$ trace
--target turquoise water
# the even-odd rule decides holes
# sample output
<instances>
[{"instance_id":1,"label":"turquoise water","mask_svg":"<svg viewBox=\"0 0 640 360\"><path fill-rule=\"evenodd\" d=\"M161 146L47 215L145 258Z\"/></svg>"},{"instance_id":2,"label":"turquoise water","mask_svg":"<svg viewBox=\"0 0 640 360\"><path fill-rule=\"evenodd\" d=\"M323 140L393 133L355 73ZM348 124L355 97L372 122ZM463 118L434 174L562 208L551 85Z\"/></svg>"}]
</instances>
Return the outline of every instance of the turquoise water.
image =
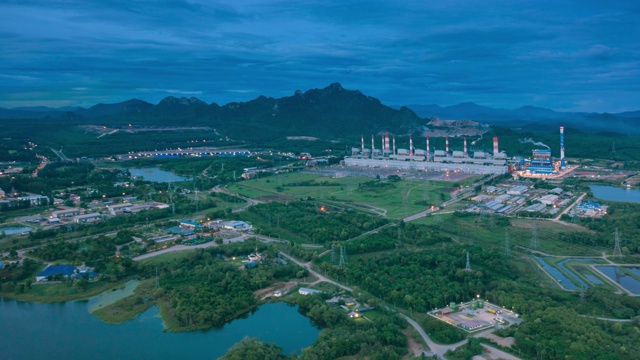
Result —
<instances>
[{"instance_id":1,"label":"turquoise water","mask_svg":"<svg viewBox=\"0 0 640 360\"><path fill-rule=\"evenodd\" d=\"M0 299L0 358L16 360L61 359L69 360L134 359L215 359L223 355L234 344L246 336L278 344L286 355L293 351L300 353L301 349L310 346L321 332L310 320L299 313L297 307L281 302L262 305L253 313L248 314L246 318L237 319L219 329L181 333L163 332L163 325L157 308L152 308L133 320L119 325L108 325L89 313L87 302L74 302L51 304L26 303Z\"/></svg>"},{"instance_id":2,"label":"turquoise water","mask_svg":"<svg viewBox=\"0 0 640 360\"><path fill-rule=\"evenodd\" d=\"M0 234L3 232L7 235L21 234L22 233L33 231L33 228L22 226L11 226L7 227L0 227Z\"/></svg>"},{"instance_id":3,"label":"turquoise water","mask_svg":"<svg viewBox=\"0 0 640 360\"><path fill-rule=\"evenodd\" d=\"M596 198L604 200L625 202L629 202L640 203L640 190L636 189L632 190L609 186L599 185L591 185L589 187L593 193Z\"/></svg>"},{"instance_id":4,"label":"turquoise water","mask_svg":"<svg viewBox=\"0 0 640 360\"><path fill-rule=\"evenodd\" d=\"M143 168L141 169L128 169L132 177L142 177L145 181L156 182L177 182L190 180L190 178L180 176L167 171L161 170L157 168Z\"/></svg>"}]
</instances>

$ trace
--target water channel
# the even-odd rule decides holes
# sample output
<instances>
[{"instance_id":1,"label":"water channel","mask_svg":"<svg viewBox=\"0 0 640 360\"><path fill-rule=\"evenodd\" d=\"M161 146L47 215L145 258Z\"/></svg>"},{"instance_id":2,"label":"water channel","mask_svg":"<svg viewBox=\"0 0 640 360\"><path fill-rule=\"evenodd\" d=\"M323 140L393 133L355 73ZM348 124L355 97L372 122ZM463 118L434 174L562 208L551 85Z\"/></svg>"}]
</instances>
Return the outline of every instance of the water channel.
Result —
<instances>
[{"instance_id":1,"label":"water channel","mask_svg":"<svg viewBox=\"0 0 640 360\"><path fill-rule=\"evenodd\" d=\"M182 333L165 332L157 307L153 307L133 320L117 325L108 325L89 313L90 301L49 304L27 303L0 299L0 340L1 358L17 360L58 359L73 360L100 359L215 359L225 354L230 347L246 336L277 344L283 349L283 354L289 354L293 351L300 353L302 349L311 345L321 332L309 319L298 312L298 307L281 302L264 304L245 318L236 319L222 328Z\"/></svg>"},{"instance_id":2,"label":"water channel","mask_svg":"<svg viewBox=\"0 0 640 360\"><path fill-rule=\"evenodd\" d=\"M640 189L626 189L617 187L601 185L590 185L589 188L593 193L596 198L604 200L625 202L629 202L640 203Z\"/></svg>"}]
</instances>

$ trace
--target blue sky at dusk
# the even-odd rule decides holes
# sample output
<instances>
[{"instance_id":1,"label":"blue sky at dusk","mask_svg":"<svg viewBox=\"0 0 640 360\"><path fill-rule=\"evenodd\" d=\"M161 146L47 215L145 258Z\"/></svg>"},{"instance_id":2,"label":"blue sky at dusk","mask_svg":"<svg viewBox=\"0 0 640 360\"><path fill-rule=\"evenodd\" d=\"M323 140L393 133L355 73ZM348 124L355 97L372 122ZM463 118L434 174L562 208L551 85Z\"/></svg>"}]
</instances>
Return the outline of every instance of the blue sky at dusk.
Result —
<instances>
[{"instance_id":1,"label":"blue sky at dusk","mask_svg":"<svg viewBox=\"0 0 640 360\"><path fill-rule=\"evenodd\" d=\"M531 105L566 111L622 112L640 108L640 1L397 1L243 1L227 2L175 0L169 1L55 1L3 0L0 9L0 106L87 106L136 98L155 103L167 96L194 96L208 102L248 101L260 95L279 97L291 95L298 89L322 88L333 82L378 98L385 104L431 104L450 105L468 101L491 107L508 108Z\"/></svg>"}]
</instances>

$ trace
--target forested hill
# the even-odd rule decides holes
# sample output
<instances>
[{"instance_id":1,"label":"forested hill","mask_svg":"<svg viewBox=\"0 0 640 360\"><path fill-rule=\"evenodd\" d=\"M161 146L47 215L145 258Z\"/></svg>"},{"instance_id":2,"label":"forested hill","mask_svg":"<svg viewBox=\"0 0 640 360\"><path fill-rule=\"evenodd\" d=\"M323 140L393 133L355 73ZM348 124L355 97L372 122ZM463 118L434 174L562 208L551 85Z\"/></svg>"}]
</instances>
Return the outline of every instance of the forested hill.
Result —
<instances>
[{"instance_id":1,"label":"forested hill","mask_svg":"<svg viewBox=\"0 0 640 360\"><path fill-rule=\"evenodd\" d=\"M359 91L344 89L338 82L321 89L312 89L305 92L297 91L291 96L279 98L261 96L248 102L234 102L221 106L214 103L208 104L196 98L184 98L167 97L155 105L136 99L114 104L99 104L87 109L80 108L72 111L56 111L52 109L42 113L45 118L64 120L70 124L97 124L115 127L130 124L149 126L209 126L232 138L241 138L245 140L269 140L286 136L309 136L323 138L342 138L362 133L368 134L386 131L405 134L422 128L426 122L407 108L394 109L383 104L377 99L365 95ZM11 112L5 109L4 113L0 112L0 117L21 117L26 111ZM27 114L33 119L35 112L31 111Z\"/></svg>"}]
</instances>

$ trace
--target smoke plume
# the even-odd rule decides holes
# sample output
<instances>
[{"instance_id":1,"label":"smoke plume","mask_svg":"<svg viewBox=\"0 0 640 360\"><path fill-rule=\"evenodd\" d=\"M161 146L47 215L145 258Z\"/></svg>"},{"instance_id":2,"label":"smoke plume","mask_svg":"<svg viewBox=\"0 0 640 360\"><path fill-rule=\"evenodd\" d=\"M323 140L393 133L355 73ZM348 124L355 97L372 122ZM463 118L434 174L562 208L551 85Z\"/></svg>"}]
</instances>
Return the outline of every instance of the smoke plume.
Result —
<instances>
[{"instance_id":1,"label":"smoke plume","mask_svg":"<svg viewBox=\"0 0 640 360\"><path fill-rule=\"evenodd\" d=\"M547 145L541 142L537 142L535 141L531 138L527 138L523 139L519 139L518 141L521 143L531 143L537 146L542 146L550 150L550 147Z\"/></svg>"}]
</instances>

